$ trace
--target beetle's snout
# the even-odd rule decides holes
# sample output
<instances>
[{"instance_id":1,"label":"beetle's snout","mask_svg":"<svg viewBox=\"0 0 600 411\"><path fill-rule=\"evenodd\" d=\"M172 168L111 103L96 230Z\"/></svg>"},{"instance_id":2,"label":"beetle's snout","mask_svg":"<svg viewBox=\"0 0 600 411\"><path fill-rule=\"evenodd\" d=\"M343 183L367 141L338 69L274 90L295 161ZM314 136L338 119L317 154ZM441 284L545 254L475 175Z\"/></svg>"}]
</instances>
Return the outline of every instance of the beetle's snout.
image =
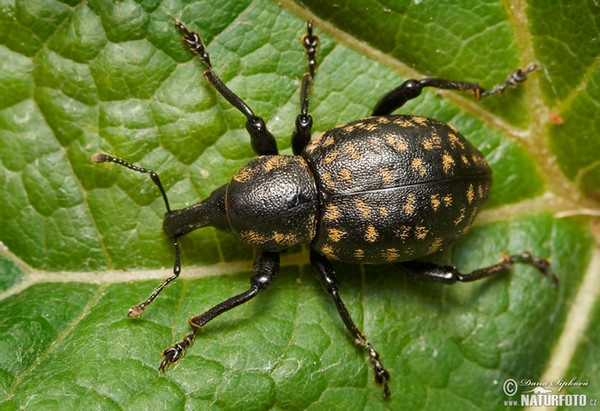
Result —
<instances>
[{"instance_id":1,"label":"beetle's snout","mask_svg":"<svg viewBox=\"0 0 600 411\"><path fill-rule=\"evenodd\" d=\"M165 213L163 223L163 230L169 239L174 239L189 232L193 230L185 221L186 217L184 213L180 212L184 210L178 210L174 211L170 211Z\"/></svg>"},{"instance_id":2,"label":"beetle's snout","mask_svg":"<svg viewBox=\"0 0 600 411\"><path fill-rule=\"evenodd\" d=\"M222 186L216 190L207 198L199 203L183 209L170 211L164 214L163 229L165 233L171 240L182 236L190 232L203 227L211 226L223 231L231 231L227 219L225 204L226 186Z\"/></svg>"}]
</instances>

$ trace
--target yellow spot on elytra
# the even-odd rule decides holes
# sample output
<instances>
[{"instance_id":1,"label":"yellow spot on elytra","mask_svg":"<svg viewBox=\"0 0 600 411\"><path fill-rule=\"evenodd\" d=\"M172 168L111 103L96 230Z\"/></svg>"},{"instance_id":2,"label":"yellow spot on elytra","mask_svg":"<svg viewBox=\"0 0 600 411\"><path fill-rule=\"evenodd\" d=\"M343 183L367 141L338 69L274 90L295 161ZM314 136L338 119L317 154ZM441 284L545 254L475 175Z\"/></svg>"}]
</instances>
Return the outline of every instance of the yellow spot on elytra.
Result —
<instances>
[{"instance_id":1,"label":"yellow spot on elytra","mask_svg":"<svg viewBox=\"0 0 600 411\"><path fill-rule=\"evenodd\" d=\"M455 218L454 224L457 225L461 223L465 217L465 207L462 207L460 211L460 214L458 218L456 220Z\"/></svg>"},{"instance_id":2,"label":"yellow spot on elytra","mask_svg":"<svg viewBox=\"0 0 600 411\"><path fill-rule=\"evenodd\" d=\"M368 123L364 123L362 124L364 129L367 131L374 131L378 129L379 128L379 124L375 122L372 122Z\"/></svg>"},{"instance_id":3,"label":"yellow spot on elytra","mask_svg":"<svg viewBox=\"0 0 600 411\"><path fill-rule=\"evenodd\" d=\"M427 253L429 254L433 253L437 251L442 247L443 243L443 239L439 237L435 239L428 249Z\"/></svg>"},{"instance_id":4,"label":"yellow spot on elytra","mask_svg":"<svg viewBox=\"0 0 600 411\"><path fill-rule=\"evenodd\" d=\"M325 156L324 160L323 160L325 164L328 164L334 161L337 157L339 152L337 151L339 150L333 150Z\"/></svg>"},{"instance_id":5,"label":"yellow spot on elytra","mask_svg":"<svg viewBox=\"0 0 600 411\"><path fill-rule=\"evenodd\" d=\"M437 211L441 203L439 196L439 194L435 194L430 196L430 202L432 207L434 211Z\"/></svg>"},{"instance_id":6,"label":"yellow spot on elytra","mask_svg":"<svg viewBox=\"0 0 600 411\"><path fill-rule=\"evenodd\" d=\"M450 194L447 195L443 197L443 202L446 207L448 207L452 206L452 195Z\"/></svg>"},{"instance_id":7,"label":"yellow spot on elytra","mask_svg":"<svg viewBox=\"0 0 600 411\"><path fill-rule=\"evenodd\" d=\"M392 121L386 116L379 116L377 120L379 124L388 124Z\"/></svg>"},{"instance_id":8,"label":"yellow spot on elytra","mask_svg":"<svg viewBox=\"0 0 600 411\"><path fill-rule=\"evenodd\" d=\"M326 172L327 173L323 173L321 177L324 184L327 188L333 188L334 186L334 184L332 180L332 176L331 174Z\"/></svg>"},{"instance_id":9,"label":"yellow spot on elytra","mask_svg":"<svg viewBox=\"0 0 600 411\"><path fill-rule=\"evenodd\" d=\"M423 226L416 226L415 229L415 235L417 239L421 240L425 239L430 230L427 227Z\"/></svg>"},{"instance_id":10,"label":"yellow spot on elytra","mask_svg":"<svg viewBox=\"0 0 600 411\"><path fill-rule=\"evenodd\" d=\"M370 138L369 141L370 145L369 146L371 150L377 153L381 152L381 149L380 140L376 138Z\"/></svg>"},{"instance_id":11,"label":"yellow spot on elytra","mask_svg":"<svg viewBox=\"0 0 600 411\"><path fill-rule=\"evenodd\" d=\"M403 210L405 214L413 214L415 210L415 204L416 200L414 194L410 193L407 196L406 201L403 207Z\"/></svg>"},{"instance_id":12,"label":"yellow spot on elytra","mask_svg":"<svg viewBox=\"0 0 600 411\"><path fill-rule=\"evenodd\" d=\"M344 153L349 156L351 160L356 161L360 159L361 155L359 151L355 145L353 144L348 144L344 149Z\"/></svg>"},{"instance_id":13,"label":"yellow spot on elytra","mask_svg":"<svg viewBox=\"0 0 600 411\"><path fill-rule=\"evenodd\" d=\"M348 182L352 180L352 178L351 171L348 169L341 169L340 171L339 169L338 175L340 180Z\"/></svg>"},{"instance_id":14,"label":"yellow spot on elytra","mask_svg":"<svg viewBox=\"0 0 600 411\"><path fill-rule=\"evenodd\" d=\"M326 208L324 213L323 218L330 221L334 221L339 218L341 214L338 207L332 204L328 204Z\"/></svg>"},{"instance_id":15,"label":"yellow spot on elytra","mask_svg":"<svg viewBox=\"0 0 600 411\"><path fill-rule=\"evenodd\" d=\"M306 150L309 153L311 153L319 146L324 134L325 133L322 133L320 134L310 141L311 142L307 145Z\"/></svg>"},{"instance_id":16,"label":"yellow spot on elytra","mask_svg":"<svg viewBox=\"0 0 600 411\"><path fill-rule=\"evenodd\" d=\"M454 160L450 154L446 152L442 155L442 165L444 173L447 174L451 172L453 173L453 168L455 164Z\"/></svg>"},{"instance_id":17,"label":"yellow spot on elytra","mask_svg":"<svg viewBox=\"0 0 600 411\"><path fill-rule=\"evenodd\" d=\"M371 207L361 200L357 198L356 200L355 198L355 204L358 209L363 217L367 219L371 217Z\"/></svg>"},{"instance_id":18,"label":"yellow spot on elytra","mask_svg":"<svg viewBox=\"0 0 600 411\"><path fill-rule=\"evenodd\" d=\"M317 224L313 224L310 230L310 233L308 237L309 239L313 239L316 235L317 231Z\"/></svg>"},{"instance_id":19,"label":"yellow spot on elytra","mask_svg":"<svg viewBox=\"0 0 600 411\"><path fill-rule=\"evenodd\" d=\"M394 230L395 234L404 241L405 240L409 238L412 227L404 225L405 226L402 226L398 229Z\"/></svg>"},{"instance_id":20,"label":"yellow spot on elytra","mask_svg":"<svg viewBox=\"0 0 600 411\"><path fill-rule=\"evenodd\" d=\"M485 164L486 162L484 158L481 155L477 154L473 154L472 157L472 161L477 164Z\"/></svg>"},{"instance_id":21,"label":"yellow spot on elytra","mask_svg":"<svg viewBox=\"0 0 600 411\"><path fill-rule=\"evenodd\" d=\"M378 231L376 229L373 225L370 224L367 228L365 234L365 240L368 242L374 242L378 239L379 235Z\"/></svg>"},{"instance_id":22,"label":"yellow spot on elytra","mask_svg":"<svg viewBox=\"0 0 600 411\"><path fill-rule=\"evenodd\" d=\"M381 206L379 209L379 214L383 217L387 217L389 215L389 211L388 210L385 206Z\"/></svg>"},{"instance_id":23,"label":"yellow spot on elytra","mask_svg":"<svg viewBox=\"0 0 600 411\"><path fill-rule=\"evenodd\" d=\"M421 158L414 158L411 163L411 167L416 171L418 172L420 176L424 176L425 175L427 171L423 161Z\"/></svg>"},{"instance_id":24,"label":"yellow spot on elytra","mask_svg":"<svg viewBox=\"0 0 600 411\"><path fill-rule=\"evenodd\" d=\"M469 204L471 204L473 201L475 197L475 193L474 189L473 184L469 184L469 186L467 190L467 199Z\"/></svg>"},{"instance_id":25,"label":"yellow spot on elytra","mask_svg":"<svg viewBox=\"0 0 600 411\"><path fill-rule=\"evenodd\" d=\"M460 146L463 150L465 149L465 145L464 142L462 142L456 134L452 133L450 133L449 135L448 133L448 138L452 147L454 148L456 145Z\"/></svg>"},{"instance_id":26,"label":"yellow spot on elytra","mask_svg":"<svg viewBox=\"0 0 600 411\"><path fill-rule=\"evenodd\" d=\"M325 245L321 247L321 250L324 255L329 258L336 260L338 259L334 252L334 248L329 245Z\"/></svg>"},{"instance_id":27,"label":"yellow spot on elytra","mask_svg":"<svg viewBox=\"0 0 600 411\"><path fill-rule=\"evenodd\" d=\"M356 128L354 124L349 124L347 126L346 124L343 128L342 127L343 131L350 133L351 132Z\"/></svg>"},{"instance_id":28,"label":"yellow spot on elytra","mask_svg":"<svg viewBox=\"0 0 600 411\"><path fill-rule=\"evenodd\" d=\"M333 242L339 242L347 233L344 231L333 228L329 229L328 230L328 238Z\"/></svg>"},{"instance_id":29,"label":"yellow spot on elytra","mask_svg":"<svg viewBox=\"0 0 600 411\"><path fill-rule=\"evenodd\" d=\"M387 134L383 137L386 143L387 144L394 149L399 152L405 151L408 147L405 141L399 136L391 134Z\"/></svg>"},{"instance_id":30,"label":"yellow spot on elytra","mask_svg":"<svg viewBox=\"0 0 600 411\"><path fill-rule=\"evenodd\" d=\"M394 248L390 248L383 251L382 252L382 256L385 260L389 262L397 260L400 256L398 249Z\"/></svg>"},{"instance_id":31,"label":"yellow spot on elytra","mask_svg":"<svg viewBox=\"0 0 600 411\"><path fill-rule=\"evenodd\" d=\"M327 147L331 145L335 142L333 137L329 135L325 140L322 145L323 147Z\"/></svg>"},{"instance_id":32,"label":"yellow spot on elytra","mask_svg":"<svg viewBox=\"0 0 600 411\"><path fill-rule=\"evenodd\" d=\"M318 145L320 143L324 136L324 133L321 133L315 137L311 142L312 143L316 145Z\"/></svg>"},{"instance_id":33,"label":"yellow spot on elytra","mask_svg":"<svg viewBox=\"0 0 600 411\"><path fill-rule=\"evenodd\" d=\"M429 121L428 119L424 117L415 116L411 118L413 122L422 126L427 127L429 126Z\"/></svg>"},{"instance_id":34,"label":"yellow spot on elytra","mask_svg":"<svg viewBox=\"0 0 600 411\"><path fill-rule=\"evenodd\" d=\"M482 185L480 185L482 184L478 185L478 194L480 198L483 198L484 196L484 190Z\"/></svg>"},{"instance_id":35,"label":"yellow spot on elytra","mask_svg":"<svg viewBox=\"0 0 600 411\"><path fill-rule=\"evenodd\" d=\"M394 123L402 127L409 127L413 126L413 124L410 120L400 117L398 117L394 119Z\"/></svg>"},{"instance_id":36,"label":"yellow spot on elytra","mask_svg":"<svg viewBox=\"0 0 600 411\"><path fill-rule=\"evenodd\" d=\"M364 258L365 254L364 250L360 249L356 249L354 252L354 257L358 259L360 259Z\"/></svg>"},{"instance_id":37,"label":"yellow spot on elytra","mask_svg":"<svg viewBox=\"0 0 600 411\"><path fill-rule=\"evenodd\" d=\"M441 148L441 139L438 134L434 133L432 133L432 137L429 139L423 140L422 145L426 150L439 149Z\"/></svg>"},{"instance_id":38,"label":"yellow spot on elytra","mask_svg":"<svg viewBox=\"0 0 600 411\"><path fill-rule=\"evenodd\" d=\"M461 162L462 160L463 164L468 165L468 160L466 156L465 155L461 155Z\"/></svg>"},{"instance_id":39,"label":"yellow spot on elytra","mask_svg":"<svg viewBox=\"0 0 600 411\"><path fill-rule=\"evenodd\" d=\"M379 171L383 183L389 183L393 181L393 176L392 172L385 168L381 168Z\"/></svg>"}]
</instances>

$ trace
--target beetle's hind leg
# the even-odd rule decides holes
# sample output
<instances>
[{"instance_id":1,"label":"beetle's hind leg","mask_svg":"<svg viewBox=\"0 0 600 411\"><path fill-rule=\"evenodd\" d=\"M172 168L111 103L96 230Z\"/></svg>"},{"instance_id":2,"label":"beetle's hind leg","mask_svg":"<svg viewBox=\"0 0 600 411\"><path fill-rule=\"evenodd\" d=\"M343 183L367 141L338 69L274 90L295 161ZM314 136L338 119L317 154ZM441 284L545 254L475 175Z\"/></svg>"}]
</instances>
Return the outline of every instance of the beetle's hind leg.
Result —
<instances>
[{"instance_id":1,"label":"beetle's hind leg","mask_svg":"<svg viewBox=\"0 0 600 411\"><path fill-rule=\"evenodd\" d=\"M380 360L379 355L372 345L368 341L366 337L358 328L352 319L339 294L337 280L333 267L326 257L319 254L315 251L311 250L310 255L310 259L312 267L318 274L322 284L325 290L333 299L337 309L347 329L354 339L355 343L359 345L367 350L374 369L376 383L383 387L383 393L384 397L390 397L390 392L388 384L390 379L390 375Z\"/></svg>"},{"instance_id":2,"label":"beetle's hind leg","mask_svg":"<svg viewBox=\"0 0 600 411\"><path fill-rule=\"evenodd\" d=\"M376 104L372 112L372 116L379 116L388 115L405 104L407 102L419 96L425 87L464 91L474 95L479 98L501 93L506 89L518 85L526 80L528 74L537 68L537 64L532 64L524 70L518 69L512 72L504 82L487 91L478 84L474 83L436 78L426 78L419 80L409 79L396 88L384 95Z\"/></svg>"},{"instance_id":3,"label":"beetle's hind leg","mask_svg":"<svg viewBox=\"0 0 600 411\"><path fill-rule=\"evenodd\" d=\"M183 36L182 41L188 50L199 58L205 66L206 70L203 74L205 78L215 89L221 95L247 118L246 127L251 139L251 145L254 151L259 155L274 155L278 154L276 141L274 137L267 128L265 121L260 117L254 114L252 110L245 102L223 83L213 70L209 54L199 34L195 30L190 30L178 19L174 18L176 27Z\"/></svg>"},{"instance_id":4,"label":"beetle's hind leg","mask_svg":"<svg viewBox=\"0 0 600 411\"><path fill-rule=\"evenodd\" d=\"M303 75L301 84L300 97L300 102L301 108L300 113L296 118L295 129L292 135L292 147L294 155L299 155L310 140L313 121L312 116L308 114L309 94L312 84L317 64L316 57L317 48L319 41L318 36L314 35L312 29L312 21L307 22L307 32L301 39L307 59L308 71Z\"/></svg>"},{"instance_id":5,"label":"beetle's hind leg","mask_svg":"<svg viewBox=\"0 0 600 411\"><path fill-rule=\"evenodd\" d=\"M397 263L408 270L410 274L420 278L451 284L458 282L470 282L505 273L512 270L515 262L520 261L531 265L539 271L543 275L551 279L554 286L558 286L558 278L550 266L550 262L526 251L522 253L513 255L504 255L502 259L499 263L486 267L475 270L470 273L464 274L460 272L454 266L441 266L433 263L413 261Z\"/></svg>"}]
</instances>

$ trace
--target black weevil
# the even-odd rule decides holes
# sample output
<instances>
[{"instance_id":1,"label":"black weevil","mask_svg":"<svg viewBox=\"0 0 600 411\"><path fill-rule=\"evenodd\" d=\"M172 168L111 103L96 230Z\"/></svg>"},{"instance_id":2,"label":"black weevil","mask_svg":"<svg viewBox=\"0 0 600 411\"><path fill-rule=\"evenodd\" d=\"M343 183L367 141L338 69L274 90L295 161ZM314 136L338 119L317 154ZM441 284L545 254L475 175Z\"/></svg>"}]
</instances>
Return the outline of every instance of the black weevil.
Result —
<instances>
[{"instance_id":1,"label":"black weevil","mask_svg":"<svg viewBox=\"0 0 600 411\"><path fill-rule=\"evenodd\" d=\"M164 220L164 231L175 245L175 261L173 275L160 284L147 299L130 309L129 317L138 317L166 286L180 275L181 268L178 238L194 230L209 226L235 234L240 240L259 249L261 254L255 260L249 289L218 304L207 311L190 319L192 330L180 341L163 351L162 371L179 360L193 342L198 329L221 314L253 298L269 286L279 268L279 252L295 245L309 244L311 265L334 302L344 324L357 344L365 348L373 365L376 382L383 386L384 396L389 396L389 375L374 348L353 321L338 292L338 283L331 260L363 264L397 263L415 275L449 284L472 281L509 271L515 261L527 262L557 283L557 279L548 261L525 252L514 255L505 255L499 263L463 275L454 267L416 261L449 245L466 233L487 199L492 182L491 171L483 155L452 126L437 120L409 115L391 115L393 111L420 94L424 87L465 91L479 98L503 92L508 87L524 81L535 66L513 72L504 82L487 92L477 84L436 78L408 80L382 97L369 117L332 128L311 140L312 117L308 112L310 88L315 74L318 37L313 34L311 21L301 39L307 57L308 71L301 77L300 112L297 116L292 141L293 156L279 156L275 139L262 118L254 114L244 101L228 88L213 71L209 55L199 35L176 19L176 27L183 35L183 43L206 67L204 77L223 97L247 118L246 128L250 136L252 148L260 156L247 164L225 185L217 189L204 201L181 210L172 210L157 173L106 154L98 153L90 158L96 162L113 162L136 171L149 174L161 193L167 209Z\"/></svg>"}]
</instances>

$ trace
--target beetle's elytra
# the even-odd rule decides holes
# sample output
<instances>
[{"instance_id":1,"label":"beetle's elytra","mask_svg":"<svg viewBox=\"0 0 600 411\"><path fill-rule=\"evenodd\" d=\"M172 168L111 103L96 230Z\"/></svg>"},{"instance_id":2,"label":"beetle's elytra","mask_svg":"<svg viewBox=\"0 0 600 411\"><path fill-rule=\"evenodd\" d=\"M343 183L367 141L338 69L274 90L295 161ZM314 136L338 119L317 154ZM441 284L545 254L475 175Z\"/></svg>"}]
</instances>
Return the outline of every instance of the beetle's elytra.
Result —
<instances>
[{"instance_id":1,"label":"beetle's elytra","mask_svg":"<svg viewBox=\"0 0 600 411\"><path fill-rule=\"evenodd\" d=\"M372 264L398 263L418 276L447 283L474 281L511 270L515 261L527 262L557 283L557 279L548 261L525 252L514 255L505 255L499 263L465 274L453 267L413 261L448 246L467 231L488 197L491 185L491 172L483 155L452 126L434 119L408 115L391 115L393 111L420 94L425 87L466 91L479 98L501 93L507 88L523 81L535 66L513 72L503 83L488 91L473 83L432 78L406 81L382 97L369 117L332 128L311 140L312 118L309 113L309 90L315 75L318 40L309 21L302 43L308 60L308 70L302 77L300 107L292 137L293 156L279 156L276 142L263 120L214 73L209 55L198 33L188 29L177 19L175 26L183 35L183 43L206 67L205 78L223 97L247 118L246 126L254 151L260 156L244 166L228 183L217 189L204 201L184 209L172 210L157 173L106 154L98 153L90 158L96 162L113 162L136 171L149 174L161 193L167 210L164 220L164 230L175 245L175 261L173 275L164 281L147 299L130 309L129 316L137 318L165 287L179 276L181 269L178 238L192 231L209 225L233 233L242 241L260 250L254 266L249 289L218 304L205 312L190 319L192 330L177 343L163 351L162 371L179 360L194 340L198 328L225 312L251 299L268 287L279 268L279 252L295 245L306 244L310 247L310 261L355 342L366 349L374 369L376 382L382 386L384 396L390 396L389 383L390 377L377 352L353 321L338 292L338 283L331 260Z\"/></svg>"}]
</instances>

